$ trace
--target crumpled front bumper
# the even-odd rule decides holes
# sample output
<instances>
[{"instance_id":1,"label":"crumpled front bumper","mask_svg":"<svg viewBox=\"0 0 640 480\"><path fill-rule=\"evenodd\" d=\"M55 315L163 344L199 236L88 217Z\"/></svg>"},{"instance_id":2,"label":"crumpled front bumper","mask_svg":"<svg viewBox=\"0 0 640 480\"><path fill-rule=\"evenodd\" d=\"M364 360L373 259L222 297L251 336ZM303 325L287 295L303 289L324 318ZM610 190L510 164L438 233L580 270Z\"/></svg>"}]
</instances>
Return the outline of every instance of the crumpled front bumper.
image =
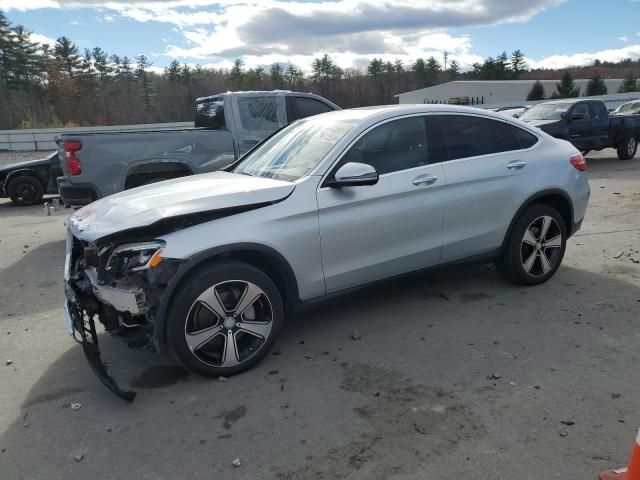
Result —
<instances>
[{"instance_id":1,"label":"crumpled front bumper","mask_svg":"<svg viewBox=\"0 0 640 480\"><path fill-rule=\"evenodd\" d=\"M78 300L77 294L69 282L65 282L65 293L66 299L64 307L69 333L82 345L83 351L91 368L102 383L113 393L127 402L131 402L135 399L136 393L132 391L126 391L120 388L113 377L109 373L105 364L101 359L95 322L95 313L86 310Z\"/></svg>"}]
</instances>

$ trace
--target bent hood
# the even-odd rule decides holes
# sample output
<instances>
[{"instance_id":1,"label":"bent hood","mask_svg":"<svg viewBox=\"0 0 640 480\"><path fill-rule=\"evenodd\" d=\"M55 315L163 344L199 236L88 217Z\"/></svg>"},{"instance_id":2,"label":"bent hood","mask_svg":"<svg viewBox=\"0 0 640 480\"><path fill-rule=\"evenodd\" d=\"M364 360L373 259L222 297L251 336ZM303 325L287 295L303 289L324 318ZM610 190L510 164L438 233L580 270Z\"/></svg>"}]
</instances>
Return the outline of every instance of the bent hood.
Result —
<instances>
[{"instance_id":1,"label":"bent hood","mask_svg":"<svg viewBox=\"0 0 640 480\"><path fill-rule=\"evenodd\" d=\"M189 216L193 217L199 213L208 214L227 209L256 206L277 202L287 197L295 189L295 183L218 171L210 173L191 176L160 182L122 192L96 201L79 210L67 220L68 227L74 235L89 242L130 229L136 229L152 225L164 220Z\"/></svg>"}]
</instances>

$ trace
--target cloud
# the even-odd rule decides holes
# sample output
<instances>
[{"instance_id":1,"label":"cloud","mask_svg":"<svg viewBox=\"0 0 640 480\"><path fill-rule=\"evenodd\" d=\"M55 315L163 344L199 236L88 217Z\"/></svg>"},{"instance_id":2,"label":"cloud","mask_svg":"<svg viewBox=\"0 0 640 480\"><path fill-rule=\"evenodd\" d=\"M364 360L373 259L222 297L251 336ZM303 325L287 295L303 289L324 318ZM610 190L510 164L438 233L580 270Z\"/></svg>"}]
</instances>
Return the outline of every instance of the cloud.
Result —
<instances>
[{"instance_id":1,"label":"cloud","mask_svg":"<svg viewBox=\"0 0 640 480\"><path fill-rule=\"evenodd\" d=\"M619 40L626 43L627 41L628 43L629 38L626 36L621 36L617 38L619 39L617 40Z\"/></svg>"},{"instance_id":2,"label":"cloud","mask_svg":"<svg viewBox=\"0 0 640 480\"><path fill-rule=\"evenodd\" d=\"M545 9L560 4L565 0L437 0L424 1L404 0L328 0L320 2L273 0L0 0L0 9L66 8L98 7L111 16L130 19L140 22L161 22L173 25L183 37L184 42L167 44L164 51L154 53L184 61L198 59L214 65L227 65L237 57L242 57L248 66L263 65L276 61L296 64L306 70L315 56L328 52L341 67L362 66L375 57L391 60L399 59L407 65L420 57L436 56L440 61L444 50L464 68L483 59L473 53L471 39L465 35L453 35L447 32L452 28L526 21Z\"/></svg>"},{"instance_id":3,"label":"cloud","mask_svg":"<svg viewBox=\"0 0 640 480\"><path fill-rule=\"evenodd\" d=\"M31 41L36 42L42 44L46 44L50 46L54 46L56 42L56 40L41 34L35 33L31 33L30 38Z\"/></svg>"},{"instance_id":4,"label":"cloud","mask_svg":"<svg viewBox=\"0 0 640 480\"><path fill-rule=\"evenodd\" d=\"M531 68L543 68L552 69L563 68L571 66L584 66L591 65L596 60L618 62L628 58L635 60L640 59L640 44L636 44L617 49L609 49L586 53L578 53L570 55L555 55L544 58L537 61L533 60L528 61Z\"/></svg>"}]
</instances>

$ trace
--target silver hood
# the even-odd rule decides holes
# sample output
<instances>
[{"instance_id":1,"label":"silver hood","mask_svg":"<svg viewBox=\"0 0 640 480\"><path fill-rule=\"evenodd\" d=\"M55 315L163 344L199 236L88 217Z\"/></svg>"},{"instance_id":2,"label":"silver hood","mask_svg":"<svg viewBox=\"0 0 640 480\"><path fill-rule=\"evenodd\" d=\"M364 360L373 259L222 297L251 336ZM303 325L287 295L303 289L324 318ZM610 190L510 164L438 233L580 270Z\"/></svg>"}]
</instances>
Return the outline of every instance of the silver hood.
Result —
<instances>
[{"instance_id":1,"label":"silver hood","mask_svg":"<svg viewBox=\"0 0 640 480\"><path fill-rule=\"evenodd\" d=\"M67 226L75 236L90 242L125 230L149 226L159 221L202 212L214 212L219 210L274 202L284 199L295 189L295 183L218 171L210 173L191 176L165 181L121 192L96 201L79 210L67 220Z\"/></svg>"}]
</instances>

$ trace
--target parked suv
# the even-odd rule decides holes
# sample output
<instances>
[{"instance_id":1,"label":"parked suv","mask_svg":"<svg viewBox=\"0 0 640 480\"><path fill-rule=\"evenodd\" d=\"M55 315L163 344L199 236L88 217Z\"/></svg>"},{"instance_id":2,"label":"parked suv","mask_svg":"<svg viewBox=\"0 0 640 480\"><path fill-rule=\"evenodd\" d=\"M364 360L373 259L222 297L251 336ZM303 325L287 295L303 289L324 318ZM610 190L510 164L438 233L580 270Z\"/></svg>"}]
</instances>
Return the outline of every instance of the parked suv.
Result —
<instances>
[{"instance_id":1,"label":"parked suv","mask_svg":"<svg viewBox=\"0 0 640 480\"><path fill-rule=\"evenodd\" d=\"M87 357L107 386L122 396L133 395L118 389L99 360L94 319L96 315L108 332L125 337L131 345L168 346L179 362L192 371L209 376L232 375L252 367L266 355L283 327L286 313L331 296L384 279L465 260L495 261L501 274L516 284L534 285L547 281L561 265L567 238L581 226L590 193L584 159L574 147L516 119L472 108L435 105L402 105L337 111L300 120L276 133L224 171L170 180L120 193L92 203L69 218L65 284L69 329L82 337Z\"/></svg>"}]
</instances>

